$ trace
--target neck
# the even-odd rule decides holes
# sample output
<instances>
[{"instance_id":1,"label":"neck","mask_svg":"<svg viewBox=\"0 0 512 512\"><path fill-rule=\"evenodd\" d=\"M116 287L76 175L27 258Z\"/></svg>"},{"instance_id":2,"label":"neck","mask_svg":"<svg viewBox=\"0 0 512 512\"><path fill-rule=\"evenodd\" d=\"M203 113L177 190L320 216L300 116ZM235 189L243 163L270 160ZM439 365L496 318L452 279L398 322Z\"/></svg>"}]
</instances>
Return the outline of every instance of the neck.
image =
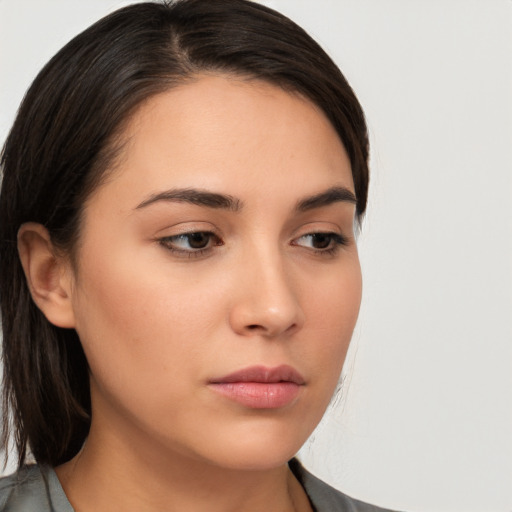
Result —
<instances>
[{"instance_id":1,"label":"neck","mask_svg":"<svg viewBox=\"0 0 512 512\"><path fill-rule=\"evenodd\" d=\"M89 437L81 452L73 460L55 469L65 492L76 512L116 510L144 512L180 511L185 510L192 512L244 512L248 511L283 512L310 512L311 508L305 492L286 464L264 469L241 469L225 468L193 456L181 454L177 450L167 449L150 440L142 443L137 439L137 449L123 442L123 436L109 434L105 429L95 429L93 423Z\"/></svg>"}]
</instances>

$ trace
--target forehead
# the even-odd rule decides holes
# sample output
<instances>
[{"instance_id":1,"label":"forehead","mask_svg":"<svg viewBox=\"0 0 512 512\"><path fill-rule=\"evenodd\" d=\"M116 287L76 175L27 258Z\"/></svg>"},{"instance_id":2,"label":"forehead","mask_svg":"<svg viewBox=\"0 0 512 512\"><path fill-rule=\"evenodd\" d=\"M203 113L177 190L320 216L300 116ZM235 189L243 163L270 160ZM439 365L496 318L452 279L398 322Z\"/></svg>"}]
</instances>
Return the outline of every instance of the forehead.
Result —
<instances>
[{"instance_id":1,"label":"forehead","mask_svg":"<svg viewBox=\"0 0 512 512\"><path fill-rule=\"evenodd\" d=\"M105 188L114 185L124 197L134 196L131 204L138 204L142 191L157 193L160 189L191 186L227 192L237 196L249 193L255 197L267 195L269 186L276 190L307 188L306 194L316 187L320 189L335 183L353 189L350 163L339 137L324 113L313 103L297 94L288 92L274 85L258 80L250 80L227 76L198 76L192 81L150 98L133 114L122 134L123 148L120 156L118 168Z\"/></svg>"}]
</instances>

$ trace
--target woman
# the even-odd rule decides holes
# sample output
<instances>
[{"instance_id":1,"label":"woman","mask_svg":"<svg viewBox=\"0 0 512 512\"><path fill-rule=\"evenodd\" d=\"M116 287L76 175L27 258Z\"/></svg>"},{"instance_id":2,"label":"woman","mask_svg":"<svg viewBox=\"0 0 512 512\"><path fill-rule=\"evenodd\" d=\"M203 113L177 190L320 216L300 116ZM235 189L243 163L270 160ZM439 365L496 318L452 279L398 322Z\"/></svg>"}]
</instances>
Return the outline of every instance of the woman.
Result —
<instances>
[{"instance_id":1,"label":"woman","mask_svg":"<svg viewBox=\"0 0 512 512\"><path fill-rule=\"evenodd\" d=\"M344 496L308 474L293 457L321 419L335 389L360 306L361 278L353 227L366 211L368 142L363 112L344 77L317 44L289 19L265 7L242 0L186 0L170 4L144 3L124 8L99 21L65 46L39 74L23 102L2 154L3 182L0 201L1 289L5 370L4 405L12 410L12 429L4 415L4 447L11 429L19 452L19 473L1 481L1 510L144 510L273 511L382 510ZM30 452L38 465L24 465Z\"/></svg>"}]
</instances>

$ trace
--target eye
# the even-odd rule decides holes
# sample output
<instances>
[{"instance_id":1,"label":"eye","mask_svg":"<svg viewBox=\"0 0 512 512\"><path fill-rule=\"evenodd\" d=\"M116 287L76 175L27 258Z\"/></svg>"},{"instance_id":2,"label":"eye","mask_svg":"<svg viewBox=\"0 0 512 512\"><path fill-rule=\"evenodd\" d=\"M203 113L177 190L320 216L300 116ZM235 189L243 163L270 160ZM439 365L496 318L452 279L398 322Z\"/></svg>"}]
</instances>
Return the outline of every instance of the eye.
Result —
<instances>
[{"instance_id":1,"label":"eye","mask_svg":"<svg viewBox=\"0 0 512 512\"><path fill-rule=\"evenodd\" d=\"M347 245L348 241L343 235L331 232L319 232L317 233L310 233L302 236L296 239L292 242L292 245L308 248L316 252L331 254L337 251L342 246Z\"/></svg>"},{"instance_id":2,"label":"eye","mask_svg":"<svg viewBox=\"0 0 512 512\"><path fill-rule=\"evenodd\" d=\"M222 242L218 236L211 232L205 231L198 231L196 232L184 233L176 235L164 237L159 239L159 243L167 249L173 252L188 256L192 256L201 255L212 248L212 247L222 245Z\"/></svg>"}]
</instances>

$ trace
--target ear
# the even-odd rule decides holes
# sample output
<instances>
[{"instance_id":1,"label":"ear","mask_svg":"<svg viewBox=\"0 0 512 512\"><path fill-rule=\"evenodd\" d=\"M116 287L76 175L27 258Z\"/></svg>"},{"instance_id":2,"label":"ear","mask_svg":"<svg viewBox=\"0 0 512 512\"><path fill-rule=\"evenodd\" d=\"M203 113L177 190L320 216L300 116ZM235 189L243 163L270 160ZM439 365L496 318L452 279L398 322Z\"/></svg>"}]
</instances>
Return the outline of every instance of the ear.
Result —
<instances>
[{"instance_id":1,"label":"ear","mask_svg":"<svg viewBox=\"0 0 512 512\"><path fill-rule=\"evenodd\" d=\"M60 257L55 250L48 232L46 228L40 224L30 222L22 225L18 232L18 251L21 262L33 300L49 321L58 327L69 328L75 327L75 319L71 300L72 284L72 274L70 265L67 259Z\"/></svg>"}]
</instances>

